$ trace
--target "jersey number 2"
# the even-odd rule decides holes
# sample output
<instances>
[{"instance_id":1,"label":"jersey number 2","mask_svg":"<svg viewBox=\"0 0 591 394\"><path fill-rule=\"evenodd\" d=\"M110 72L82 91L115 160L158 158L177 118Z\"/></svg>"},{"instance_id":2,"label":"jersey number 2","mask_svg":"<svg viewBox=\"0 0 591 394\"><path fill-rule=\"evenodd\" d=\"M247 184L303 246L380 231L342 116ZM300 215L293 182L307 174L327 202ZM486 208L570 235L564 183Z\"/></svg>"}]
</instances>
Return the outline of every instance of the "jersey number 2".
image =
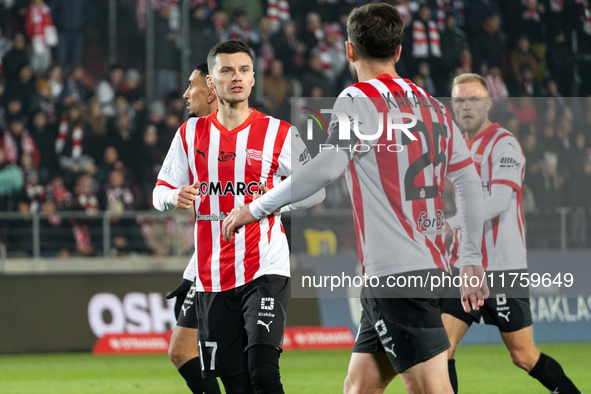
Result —
<instances>
[{"instance_id":1,"label":"jersey number 2","mask_svg":"<svg viewBox=\"0 0 591 394\"><path fill-rule=\"evenodd\" d=\"M433 161L431 161L431 135L425 123L418 120L416 126L410 131L415 132L420 132L423 134L427 148L427 151L419 157L411 164L406 172L404 179L405 191L405 199L408 201L413 200L430 199L438 197L438 185L426 186L415 186L415 179L424 169L431 165L435 168L440 164L446 162L445 152L439 151L440 141L440 137L447 138L447 127L438 123L433 123L433 146L436 150ZM418 141L411 141L406 135L402 135L402 145L409 145L412 143L418 144Z\"/></svg>"}]
</instances>

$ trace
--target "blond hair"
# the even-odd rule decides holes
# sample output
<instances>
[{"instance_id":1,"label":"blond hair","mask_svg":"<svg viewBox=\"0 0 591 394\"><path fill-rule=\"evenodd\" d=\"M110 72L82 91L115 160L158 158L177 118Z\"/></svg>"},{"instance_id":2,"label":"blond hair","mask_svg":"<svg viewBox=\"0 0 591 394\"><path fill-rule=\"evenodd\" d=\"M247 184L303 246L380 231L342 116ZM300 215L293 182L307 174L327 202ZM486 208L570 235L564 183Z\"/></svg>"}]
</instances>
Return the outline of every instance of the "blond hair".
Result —
<instances>
[{"instance_id":1,"label":"blond hair","mask_svg":"<svg viewBox=\"0 0 591 394\"><path fill-rule=\"evenodd\" d=\"M485 79L479 75L474 73L464 73L454 78L452 87L452 91L455 86L459 84L470 83L475 82L480 83L482 87L486 90L487 93L490 97L490 94L487 83Z\"/></svg>"}]
</instances>

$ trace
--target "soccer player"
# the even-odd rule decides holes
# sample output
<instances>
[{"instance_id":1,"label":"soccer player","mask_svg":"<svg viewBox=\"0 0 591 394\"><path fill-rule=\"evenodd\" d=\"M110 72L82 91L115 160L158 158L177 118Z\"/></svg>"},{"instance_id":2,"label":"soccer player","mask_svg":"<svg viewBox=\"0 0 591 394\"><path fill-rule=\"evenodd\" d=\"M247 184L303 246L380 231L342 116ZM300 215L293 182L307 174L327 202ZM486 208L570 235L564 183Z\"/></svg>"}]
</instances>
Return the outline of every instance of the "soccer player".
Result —
<instances>
[{"instance_id":1,"label":"soccer player","mask_svg":"<svg viewBox=\"0 0 591 394\"><path fill-rule=\"evenodd\" d=\"M203 394L203 392L215 394L220 393L219 386L215 377L202 378L197 341L197 318L195 298L196 290L194 284L196 274L195 265L196 257L195 252L183 274L183 280L177 288L167 295L169 299L175 297L175 314L177 318L177 324L174 329L171 337L169 349L169 357L193 393ZM204 117L217 110L217 103L215 92L207 86L206 78L208 74L207 63L202 63L196 67L189 78L189 83L183 97L186 101L190 117Z\"/></svg>"},{"instance_id":2,"label":"soccer player","mask_svg":"<svg viewBox=\"0 0 591 394\"><path fill-rule=\"evenodd\" d=\"M254 82L253 57L247 45L239 40L229 40L216 45L208 54L208 85L215 91L219 109L208 116L190 119L181 126L172 143L159 175L155 195L155 206L161 210L196 207L195 243L196 253L196 270L195 287L197 300L198 340L201 368L203 377L220 376L227 393L283 393L278 364L285 326L289 276L289 251L279 212L272 212L255 223L249 224L241 234L231 241L225 241L221 235L221 223L233 208L250 202L264 189L260 183L271 189L311 159L300 136L292 135L290 124L262 114L247 105ZM291 209L310 206L322 201L324 194L323 190L306 200L292 205ZM292 161L292 152L299 159Z\"/></svg>"},{"instance_id":3,"label":"soccer player","mask_svg":"<svg viewBox=\"0 0 591 394\"><path fill-rule=\"evenodd\" d=\"M352 201L360 258L367 276L383 279L391 275L440 275L446 267L443 224L440 195L446 175L459 191L462 228L468 236L462 240L461 270L469 279L476 275L479 280L477 286L462 286L462 302L466 308L478 309L488 292L486 281L479 278L483 275L479 242L482 232L482 199L476 171L465 143L447 108L411 82L397 76L394 63L400 58L403 20L394 6L383 4L370 4L354 9L348 18L346 52L353 76L359 82L345 89L335 105L340 110L365 114L358 126L365 139L358 141L355 132L350 140L339 140L340 122L331 121L327 145L338 146L342 149L324 149L304 168L250 204L233 210L223 223L223 235L226 240L244 234L243 225L257 220L291 201L297 201L308 196L340 176L345 171ZM345 393L382 393L393 378L399 374L408 393L452 394L446 366L446 353L449 343L441 318L438 298L394 298L380 288L363 287L361 299L363 312L345 383ZM394 130L390 141L386 132L370 145L367 140L375 133L379 112L383 114L390 111L399 118L416 118L416 125L408 131L401 125ZM394 144L403 145L403 151L392 152L384 147ZM369 145L370 149L351 149L351 144ZM348 130L349 122L347 118L344 128ZM360 100L359 109L355 105L356 99Z\"/></svg>"},{"instance_id":4,"label":"soccer player","mask_svg":"<svg viewBox=\"0 0 591 394\"><path fill-rule=\"evenodd\" d=\"M452 91L452 105L456 120L470 150L481 180L484 203L484 231L482 242L483 268L496 274L497 280L504 272L508 278L514 278L508 273L516 274L527 273L525 234L522 203L522 186L526 163L520 144L512 133L489 120L488 115L492 102L485 79L476 74L462 74L454 79ZM559 363L538 350L533 342L532 318L528 294L515 294L519 297L507 296L506 291L492 289L493 294L479 311L465 312L458 301L450 298L442 300L443 321L452 347L447 350L449 375L456 394L458 390L454 354L458 344L473 322L483 321L487 324L496 325L515 365L525 370L553 393L568 394L580 393L569 378L565 375ZM456 249L465 233L462 229L461 234L456 231L451 249L451 264L461 257L462 252ZM460 219L457 215L447 220L446 231L458 230Z\"/></svg>"}]
</instances>

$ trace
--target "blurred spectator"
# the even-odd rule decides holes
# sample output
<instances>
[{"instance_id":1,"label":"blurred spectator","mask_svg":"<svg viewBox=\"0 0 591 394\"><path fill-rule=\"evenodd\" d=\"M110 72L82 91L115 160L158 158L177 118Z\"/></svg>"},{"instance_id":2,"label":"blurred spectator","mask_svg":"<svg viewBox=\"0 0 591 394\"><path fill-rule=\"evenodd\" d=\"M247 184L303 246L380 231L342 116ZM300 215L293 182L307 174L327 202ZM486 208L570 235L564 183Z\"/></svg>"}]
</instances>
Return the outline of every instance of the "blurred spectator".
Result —
<instances>
[{"instance_id":1,"label":"blurred spectator","mask_svg":"<svg viewBox=\"0 0 591 394\"><path fill-rule=\"evenodd\" d=\"M544 183L544 178L542 174L543 158L544 158L543 153L537 147L537 140L535 134L527 133L521 138L524 155L526 162L526 167L524 180L524 184L528 186L537 200L540 195L544 193L545 186Z\"/></svg>"},{"instance_id":2,"label":"blurred spectator","mask_svg":"<svg viewBox=\"0 0 591 394\"><path fill-rule=\"evenodd\" d=\"M115 111L113 104L115 97L120 93L121 85L123 84L124 74L123 68L119 65L112 65L109 69L108 75L97 83L95 92L99 103L102 106L103 112L106 116L115 116Z\"/></svg>"},{"instance_id":3,"label":"blurred spectator","mask_svg":"<svg viewBox=\"0 0 591 394\"><path fill-rule=\"evenodd\" d=\"M90 0L52 0L49 4L55 25L57 27L58 35L57 56L58 64L66 71L71 70L78 65L80 55L83 43L83 30L92 13L92 8Z\"/></svg>"},{"instance_id":4,"label":"blurred spectator","mask_svg":"<svg viewBox=\"0 0 591 394\"><path fill-rule=\"evenodd\" d=\"M228 32L228 39L240 39L246 43L250 48L256 51L260 44L260 38L257 32L254 30L252 28L248 21L247 15L245 9L241 7L234 9L233 24L229 27Z\"/></svg>"},{"instance_id":5,"label":"blurred spectator","mask_svg":"<svg viewBox=\"0 0 591 394\"><path fill-rule=\"evenodd\" d=\"M7 161L4 148L0 146L0 212L13 211L16 207L16 199L24 183L24 179L22 171L18 166Z\"/></svg>"},{"instance_id":6,"label":"blurred spectator","mask_svg":"<svg viewBox=\"0 0 591 394\"><path fill-rule=\"evenodd\" d=\"M19 200L19 206L22 201L26 203L26 213L33 213L40 212L41 208L41 203L45 200L46 196L46 189L43 185L39 183L39 177L33 173L26 177L25 185L21 192L21 196ZM19 211L25 210L25 207L18 206Z\"/></svg>"},{"instance_id":7,"label":"blurred spectator","mask_svg":"<svg viewBox=\"0 0 591 394\"><path fill-rule=\"evenodd\" d=\"M258 54L262 60L262 69L263 73L267 72L270 69L271 65L275 58L275 55L273 47L271 43L271 39L274 33L272 29L272 24L271 20L267 17L262 17L259 22L258 28L261 41L259 49ZM193 64L199 64L198 62Z\"/></svg>"},{"instance_id":8,"label":"blurred spectator","mask_svg":"<svg viewBox=\"0 0 591 394\"><path fill-rule=\"evenodd\" d=\"M49 76L49 81L51 89L51 95L52 99L56 100L60 98L64 85L64 79L63 81L62 71L60 66L54 66L51 70Z\"/></svg>"},{"instance_id":9,"label":"blurred spectator","mask_svg":"<svg viewBox=\"0 0 591 394\"><path fill-rule=\"evenodd\" d=\"M36 143L29 131L25 129L25 122L23 117L19 115L15 115L9 118L8 129L4 131L2 140L0 144L4 151L4 158L7 163L12 164L19 164L23 154L27 153L32 155L34 162L36 168L39 165L41 161L40 153Z\"/></svg>"},{"instance_id":10,"label":"blurred spectator","mask_svg":"<svg viewBox=\"0 0 591 394\"><path fill-rule=\"evenodd\" d=\"M531 49L529 40L527 36L523 35L519 39L516 47L512 52L510 57L512 76L515 79L519 79L522 67L527 64L533 75L533 80L539 81L540 77L539 72L539 61L537 57Z\"/></svg>"},{"instance_id":11,"label":"blurred spectator","mask_svg":"<svg viewBox=\"0 0 591 394\"><path fill-rule=\"evenodd\" d=\"M544 180L544 189L542 193L536 193L536 203L539 208L555 208L563 205L562 191L561 189L564 182L564 178L558 171L558 157L555 153L545 152L544 154L544 158L541 165L543 167L541 172Z\"/></svg>"},{"instance_id":12,"label":"blurred spectator","mask_svg":"<svg viewBox=\"0 0 591 394\"><path fill-rule=\"evenodd\" d=\"M66 79L60 97L67 107L68 106L74 103L83 106L94 90L94 81L90 75L81 67L75 67Z\"/></svg>"},{"instance_id":13,"label":"blurred spectator","mask_svg":"<svg viewBox=\"0 0 591 394\"><path fill-rule=\"evenodd\" d=\"M88 174L82 174L77 178L74 189L75 197L74 209L80 210L84 211L90 215L97 212L99 208L98 200L95 194L92 175ZM95 248L92 243L91 232L91 227L97 227L95 220L91 217L87 219L74 218L71 222L74 234L76 245L76 250L83 255L88 256L95 254Z\"/></svg>"},{"instance_id":14,"label":"blurred spectator","mask_svg":"<svg viewBox=\"0 0 591 394\"><path fill-rule=\"evenodd\" d=\"M306 27L301 35L302 41L306 46L306 56L309 56L311 50L317 47L319 43L323 40L324 36L324 31L321 19L319 14L313 11L306 14Z\"/></svg>"},{"instance_id":15,"label":"blurred spectator","mask_svg":"<svg viewBox=\"0 0 591 394\"><path fill-rule=\"evenodd\" d=\"M206 62L208 52L219 40L216 27L211 18L211 10L205 5L197 7L191 11L190 36L191 54L191 64L196 65Z\"/></svg>"},{"instance_id":16,"label":"blurred spectator","mask_svg":"<svg viewBox=\"0 0 591 394\"><path fill-rule=\"evenodd\" d=\"M574 26L574 30L576 33L576 40L577 42L576 49L578 57L578 70L587 70L591 69L591 12L589 0L583 1L576 1L571 5L572 11L566 18L566 24L570 27ZM583 97L591 95L591 73L587 72L579 72L580 79L579 96Z\"/></svg>"},{"instance_id":17,"label":"blurred spectator","mask_svg":"<svg viewBox=\"0 0 591 394\"><path fill-rule=\"evenodd\" d=\"M283 63L279 60L274 60L274 61L270 70L264 77L264 94L267 98L265 105L266 113L274 117L287 121L289 118L290 107L286 100L289 90L289 85L284 76L283 75Z\"/></svg>"},{"instance_id":18,"label":"blurred spectator","mask_svg":"<svg viewBox=\"0 0 591 394\"><path fill-rule=\"evenodd\" d=\"M500 30L501 20L499 14L492 14L487 17L485 21L474 33L469 35L470 47L473 58L473 68L474 72L479 73L482 65L486 63L489 68L496 66L501 67L505 40Z\"/></svg>"},{"instance_id":19,"label":"blurred spectator","mask_svg":"<svg viewBox=\"0 0 591 394\"><path fill-rule=\"evenodd\" d=\"M46 116L49 123L53 123L57 122L56 102L57 100L52 97L51 92L51 85L47 79L38 79L36 85L37 96L36 94L35 100L31 107L31 112L43 111Z\"/></svg>"},{"instance_id":20,"label":"blurred spectator","mask_svg":"<svg viewBox=\"0 0 591 394\"><path fill-rule=\"evenodd\" d=\"M44 0L33 0L27 9L25 26L25 30L32 44L30 59L33 71L37 73L44 73L51 66L51 47L57 45L58 36L56 28L53 21L49 7L45 4Z\"/></svg>"},{"instance_id":21,"label":"blurred spectator","mask_svg":"<svg viewBox=\"0 0 591 394\"><path fill-rule=\"evenodd\" d=\"M136 160L136 172L143 188L143 194L147 196L151 197L153 188L157 180L157 176L166 153L158 146L158 133L157 128L153 125L148 125L145 129L143 136L143 142L140 153L141 160Z\"/></svg>"},{"instance_id":22,"label":"blurred spectator","mask_svg":"<svg viewBox=\"0 0 591 394\"><path fill-rule=\"evenodd\" d=\"M228 18L228 13L222 10L215 10L212 15L211 20L216 30L216 37L218 42L226 39L227 32L226 31L226 25ZM207 48L207 53L209 50Z\"/></svg>"},{"instance_id":23,"label":"blurred spectator","mask_svg":"<svg viewBox=\"0 0 591 394\"><path fill-rule=\"evenodd\" d=\"M47 117L43 111L38 111L32 115L32 121L29 127L30 132L37 143L41 157L41 161L39 165L39 177L42 182L47 182L51 177L55 176L59 168L58 160L55 150L56 133L54 126L47 123Z\"/></svg>"},{"instance_id":24,"label":"blurred spectator","mask_svg":"<svg viewBox=\"0 0 591 394\"><path fill-rule=\"evenodd\" d=\"M455 15L452 13L448 13L445 18L445 27L441 34L442 67L443 66L448 77L459 64L460 60L460 55L463 49L468 49L468 42L466 34L461 29L457 28Z\"/></svg>"},{"instance_id":25,"label":"blurred spectator","mask_svg":"<svg viewBox=\"0 0 591 394\"><path fill-rule=\"evenodd\" d=\"M423 89L428 93L434 97L437 93L434 81L431 77L431 72L429 64L430 63L424 62L419 65L419 74L423 81Z\"/></svg>"},{"instance_id":26,"label":"blurred spectator","mask_svg":"<svg viewBox=\"0 0 591 394\"><path fill-rule=\"evenodd\" d=\"M538 123L538 116L537 111L534 105L531 97L527 96L521 96L523 97L515 98L511 99L509 105L509 111L517 117L519 125L534 125Z\"/></svg>"},{"instance_id":27,"label":"blurred spectator","mask_svg":"<svg viewBox=\"0 0 591 394\"><path fill-rule=\"evenodd\" d=\"M262 1L250 1L247 3L249 7L245 7L245 3L244 0L224 0L220 3L220 7L229 15L233 15L237 9L242 8L246 11L247 21L250 26L256 26L259 19L265 14L264 11Z\"/></svg>"},{"instance_id":28,"label":"blurred spectator","mask_svg":"<svg viewBox=\"0 0 591 394\"><path fill-rule=\"evenodd\" d=\"M406 32L411 39L411 50L413 62L413 68L418 69L419 64L426 61L429 63L431 70L436 70L440 68L442 56L440 35L435 22L432 18L430 7L426 5L422 5L419 12L417 20L415 19L410 28L410 32Z\"/></svg>"},{"instance_id":29,"label":"blurred spectator","mask_svg":"<svg viewBox=\"0 0 591 394\"><path fill-rule=\"evenodd\" d=\"M577 57L572 49L572 45L567 41L564 33L560 32L559 34L551 39L548 46L547 57L548 70L555 81L559 92L562 96L569 97L574 96L575 68Z\"/></svg>"},{"instance_id":30,"label":"blurred spectator","mask_svg":"<svg viewBox=\"0 0 591 394\"><path fill-rule=\"evenodd\" d=\"M12 47L4 57L2 61L2 66L3 74L7 81L18 79L19 72L25 65L29 64L27 51L26 48L26 40L24 34L21 32L17 32L14 37Z\"/></svg>"},{"instance_id":31,"label":"blurred spectator","mask_svg":"<svg viewBox=\"0 0 591 394\"><path fill-rule=\"evenodd\" d=\"M513 97L525 96L538 97L542 97L542 89L540 84L535 81L534 77L534 73L532 68L530 64L526 62L521 64L519 68L519 74L517 79L510 85L511 87L510 92Z\"/></svg>"},{"instance_id":32,"label":"blurred spectator","mask_svg":"<svg viewBox=\"0 0 591 394\"><path fill-rule=\"evenodd\" d=\"M345 51L344 40L342 33L338 24L332 24L325 27L324 39L319 44L316 50L320 58L324 75L333 85L336 81L338 76L345 70L347 63Z\"/></svg>"},{"instance_id":33,"label":"blurred spectator","mask_svg":"<svg viewBox=\"0 0 591 394\"><path fill-rule=\"evenodd\" d=\"M507 87L501 75L501 71L498 66L494 66L490 68L488 73L485 77L491 97L502 98L506 98L509 96Z\"/></svg>"},{"instance_id":34,"label":"blurred spectator","mask_svg":"<svg viewBox=\"0 0 591 394\"><path fill-rule=\"evenodd\" d=\"M7 89L7 99L18 99L22 104L24 113L27 114L31 109L31 107L34 103L37 95L36 88L36 83L34 79L33 71L30 65L26 64L19 70L18 77L8 81L6 89Z\"/></svg>"},{"instance_id":35,"label":"blurred spectator","mask_svg":"<svg viewBox=\"0 0 591 394\"><path fill-rule=\"evenodd\" d=\"M298 40L295 22L287 22L282 27L281 31L271 38L271 44L273 47L275 58L283 62L285 75L289 77L295 76L296 72L302 69L305 61L304 56L306 48L304 44ZM344 47L339 50L344 51ZM328 43L327 45L327 52L328 50Z\"/></svg>"},{"instance_id":36,"label":"blurred spectator","mask_svg":"<svg viewBox=\"0 0 591 394\"><path fill-rule=\"evenodd\" d=\"M523 6L519 23L517 23L517 29L523 34L527 35L532 43L537 44L542 43L543 39L542 34L542 23L545 18L546 9L543 3L537 0L521 0Z\"/></svg>"},{"instance_id":37,"label":"blurred spectator","mask_svg":"<svg viewBox=\"0 0 591 394\"><path fill-rule=\"evenodd\" d=\"M549 152L554 153L561 157L564 152L564 150L561 139L556 135L553 125L549 123L547 123L542 127L540 136L538 139L538 147L541 152Z\"/></svg>"},{"instance_id":38,"label":"blurred spectator","mask_svg":"<svg viewBox=\"0 0 591 394\"><path fill-rule=\"evenodd\" d=\"M126 169L134 168L135 165L137 145L133 137L133 130L129 115L127 111L121 111L114 121L113 127L109 130L107 139L112 146L115 147L119 154L119 158L124 162Z\"/></svg>"},{"instance_id":39,"label":"blurred spectator","mask_svg":"<svg viewBox=\"0 0 591 394\"><path fill-rule=\"evenodd\" d=\"M139 72L136 69L132 68L126 71L123 85L121 89L122 95L126 98L128 103L132 106L135 113L135 121L138 122L138 116L142 116L142 122L145 122L145 114L146 104L145 106L146 95L142 85L141 84L141 77Z\"/></svg>"},{"instance_id":40,"label":"blurred spectator","mask_svg":"<svg viewBox=\"0 0 591 394\"><path fill-rule=\"evenodd\" d=\"M303 95L304 97L308 97L312 96L311 92L314 87L319 88L322 90L320 97L331 97L333 94L333 87L325 77L322 71L322 65L320 57L317 53L313 53L309 58L308 65L301 74L300 81L302 85Z\"/></svg>"},{"instance_id":41,"label":"blurred spectator","mask_svg":"<svg viewBox=\"0 0 591 394\"><path fill-rule=\"evenodd\" d=\"M275 32L279 31L281 24L291 20L290 9L290 3L286 0L267 0L267 16L270 20L272 25L272 30Z\"/></svg>"},{"instance_id":42,"label":"blurred spectator","mask_svg":"<svg viewBox=\"0 0 591 394\"><path fill-rule=\"evenodd\" d=\"M123 171L117 170L113 170L109 175L108 183L105 185L101 205L103 209L113 214L111 221L112 236L111 243L112 247L111 254L117 255L126 254L132 251L144 251L146 250L139 227L135 219L121 218L118 216L126 211L133 210L137 202L134 194L130 188L126 185L126 179Z\"/></svg>"},{"instance_id":43,"label":"blurred spectator","mask_svg":"<svg viewBox=\"0 0 591 394\"><path fill-rule=\"evenodd\" d=\"M110 173L115 169L122 170L126 169L124 165L119 159L119 154L116 148L112 146L107 146L104 150L102 160L98 166L96 178L99 184L102 185L106 184Z\"/></svg>"},{"instance_id":44,"label":"blurred spectator","mask_svg":"<svg viewBox=\"0 0 591 394\"><path fill-rule=\"evenodd\" d=\"M55 151L58 156L60 168L70 184L74 182L74 174L82 172L95 172L94 160L92 158L92 142L87 132L86 132L82 118L82 108L74 104L60 119L57 138L55 142Z\"/></svg>"},{"instance_id":45,"label":"blurred spectator","mask_svg":"<svg viewBox=\"0 0 591 394\"><path fill-rule=\"evenodd\" d=\"M60 211L67 210L72 208L74 202L72 194L66 187L64 181L63 177L56 177L50 181L46 188L47 198L55 203L56 209Z\"/></svg>"}]
</instances>

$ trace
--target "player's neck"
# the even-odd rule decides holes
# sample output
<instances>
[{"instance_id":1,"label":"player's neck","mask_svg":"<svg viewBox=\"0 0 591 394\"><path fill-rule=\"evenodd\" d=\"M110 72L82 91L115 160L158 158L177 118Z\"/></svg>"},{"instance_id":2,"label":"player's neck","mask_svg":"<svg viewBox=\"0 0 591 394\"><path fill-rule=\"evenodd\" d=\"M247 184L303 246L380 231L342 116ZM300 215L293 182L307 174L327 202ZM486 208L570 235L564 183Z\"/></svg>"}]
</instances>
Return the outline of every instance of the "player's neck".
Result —
<instances>
[{"instance_id":1,"label":"player's neck","mask_svg":"<svg viewBox=\"0 0 591 394\"><path fill-rule=\"evenodd\" d=\"M382 74L387 74L393 76L391 77L400 78L396 71L394 65L382 63L360 61L359 60L357 64L357 74L359 82L364 82L372 79Z\"/></svg>"},{"instance_id":2,"label":"player's neck","mask_svg":"<svg viewBox=\"0 0 591 394\"><path fill-rule=\"evenodd\" d=\"M228 130L232 130L239 126L245 122L252 112L248 105L248 100L238 103L234 103L224 102L219 105L219 110L217 114L217 121Z\"/></svg>"},{"instance_id":3,"label":"player's neck","mask_svg":"<svg viewBox=\"0 0 591 394\"><path fill-rule=\"evenodd\" d=\"M489 127L493 123L487 118L486 118L481 125L477 131L473 133L468 132L464 133L466 134L466 140L469 141L481 134L481 133Z\"/></svg>"}]
</instances>

